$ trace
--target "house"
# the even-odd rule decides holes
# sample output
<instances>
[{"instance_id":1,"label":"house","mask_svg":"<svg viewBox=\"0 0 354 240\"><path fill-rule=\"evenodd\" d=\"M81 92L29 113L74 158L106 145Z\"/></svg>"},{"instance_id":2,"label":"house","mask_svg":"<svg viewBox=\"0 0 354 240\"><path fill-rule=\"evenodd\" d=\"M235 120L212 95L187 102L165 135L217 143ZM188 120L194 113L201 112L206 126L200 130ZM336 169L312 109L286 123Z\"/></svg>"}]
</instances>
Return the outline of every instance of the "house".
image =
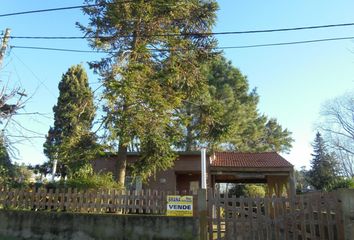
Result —
<instances>
[{"instance_id":1,"label":"house","mask_svg":"<svg viewBox=\"0 0 354 240\"><path fill-rule=\"evenodd\" d=\"M207 184L208 187L214 188L217 183L266 183L268 186L268 194L280 196L285 188L288 194L295 193L294 168L291 164L276 152L249 153L233 152L216 152L207 156L206 166ZM178 156L173 167L167 170L155 173L157 174L151 177L144 188L155 189L166 191L196 191L201 185L201 152L179 152ZM94 171L114 172L114 168L116 156L112 155L107 157L95 160L93 164ZM127 159L128 163L132 163L138 159L138 153L128 153ZM138 183L135 188L141 188ZM127 182L130 181L128 176Z\"/></svg>"}]
</instances>

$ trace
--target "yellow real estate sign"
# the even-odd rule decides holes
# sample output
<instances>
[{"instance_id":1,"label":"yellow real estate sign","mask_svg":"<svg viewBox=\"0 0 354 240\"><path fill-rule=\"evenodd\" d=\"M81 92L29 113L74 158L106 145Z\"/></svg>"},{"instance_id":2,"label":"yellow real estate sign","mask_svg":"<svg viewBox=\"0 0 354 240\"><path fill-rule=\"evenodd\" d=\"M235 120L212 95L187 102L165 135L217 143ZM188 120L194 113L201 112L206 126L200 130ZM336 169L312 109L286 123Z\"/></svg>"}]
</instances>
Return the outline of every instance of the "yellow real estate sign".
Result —
<instances>
[{"instance_id":1,"label":"yellow real estate sign","mask_svg":"<svg viewBox=\"0 0 354 240\"><path fill-rule=\"evenodd\" d=\"M193 216L193 196L188 196L172 195L168 195L167 198L167 216Z\"/></svg>"}]
</instances>

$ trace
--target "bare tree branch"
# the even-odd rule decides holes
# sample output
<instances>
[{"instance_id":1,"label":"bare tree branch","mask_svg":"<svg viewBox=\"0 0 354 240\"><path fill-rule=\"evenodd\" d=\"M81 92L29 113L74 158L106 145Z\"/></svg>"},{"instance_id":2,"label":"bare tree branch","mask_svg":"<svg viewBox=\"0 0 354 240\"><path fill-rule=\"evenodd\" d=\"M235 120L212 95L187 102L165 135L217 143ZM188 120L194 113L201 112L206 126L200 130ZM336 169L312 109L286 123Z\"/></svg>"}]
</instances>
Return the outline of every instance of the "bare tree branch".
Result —
<instances>
[{"instance_id":1,"label":"bare tree branch","mask_svg":"<svg viewBox=\"0 0 354 240\"><path fill-rule=\"evenodd\" d=\"M336 155L340 163L343 174L348 177L354 177L354 90L336 98L328 101L323 105L321 113L323 120L319 128L325 133L324 136L329 145Z\"/></svg>"}]
</instances>

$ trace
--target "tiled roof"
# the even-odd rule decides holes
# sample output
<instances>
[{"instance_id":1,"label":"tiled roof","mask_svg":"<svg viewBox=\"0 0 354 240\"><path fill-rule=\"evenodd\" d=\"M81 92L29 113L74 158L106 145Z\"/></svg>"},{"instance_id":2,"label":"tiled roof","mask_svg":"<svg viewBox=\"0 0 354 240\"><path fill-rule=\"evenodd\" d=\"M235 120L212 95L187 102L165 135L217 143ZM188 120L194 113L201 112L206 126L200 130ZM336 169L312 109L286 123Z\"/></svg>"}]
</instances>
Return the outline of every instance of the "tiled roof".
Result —
<instances>
[{"instance_id":1,"label":"tiled roof","mask_svg":"<svg viewBox=\"0 0 354 240\"><path fill-rule=\"evenodd\" d=\"M293 165L291 164L277 153L275 152L252 153L230 152L216 152L211 163L211 166L220 167L235 167L250 168L279 167L292 167Z\"/></svg>"}]
</instances>

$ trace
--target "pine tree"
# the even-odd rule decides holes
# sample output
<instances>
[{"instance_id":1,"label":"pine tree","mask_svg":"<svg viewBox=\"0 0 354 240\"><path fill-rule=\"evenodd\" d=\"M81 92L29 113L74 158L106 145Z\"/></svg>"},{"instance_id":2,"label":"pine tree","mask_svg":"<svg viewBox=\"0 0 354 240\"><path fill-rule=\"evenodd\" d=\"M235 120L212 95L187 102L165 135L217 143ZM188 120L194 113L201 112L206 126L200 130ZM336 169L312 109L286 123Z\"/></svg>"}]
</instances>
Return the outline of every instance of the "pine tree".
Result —
<instances>
[{"instance_id":1,"label":"pine tree","mask_svg":"<svg viewBox=\"0 0 354 240\"><path fill-rule=\"evenodd\" d=\"M186 102L179 111L184 132L184 136L181 142L176 144L177 148L187 151L198 149L198 145L202 143L207 143L209 149L232 150L252 152L265 151L286 151L290 149L292 140L288 131L280 126L275 119L269 119L265 116L259 114L257 108L259 98L255 90L250 90L247 78L241 72L222 56L220 56L207 63L204 67L204 73L207 77L208 81L208 85L203 94L198 95Z\"/></svg>"},{"instance_id":2,"label":"pine tree","mask_svg":"<svg viewBox=\"0 0 354 240\"><path fill-rule=\"evenodd\" d=\"M94 136L91 132L92 123L95 115L95 107L93 101L93 94L88 84L88 78L86 72L80 64L69 68L67 72L63 74L62 79L59 84L59 96L56 104L53 108L54 114L54 126L49 129L44 148L44 152L52 163L55 159L58 161L58 172L63 176L69 173L73 173L88 162L93 156L96 145Z\"/></svg>"},{"instance_id":3,"label":"pine tree","mask_svg":"<svg viewBox=\"0 0 354 240\"><path fill-rule=\"evenodd\" d=\"M285 152L289 152L291 148L293 140L291 137L291 133L287 129L283 129L278 123L276 119L272 118L270 119L269 119L265 125L264 130L264 136L263 141L268 151Z\"/></svg>"},{"instance_id":4,"label":"pine tree","mask_svg":"<svg viewBox=\"0 0 354 240\"><path fill-rule=\"evenodd\" d=\"M224 57L220 56L205 64L203 73L207 76L208 83L202 94L192 96L188 102L185 102L182 108L179 112L181 117L185 134L183 140L177 146L187 151L198 149L198 144L208 144L208 149L218 148L218 145L227 139L229 139L229 135L232 130L240 128L246 122L250 112L247 109L256 104L256 96L249 92L247 79L241 74L239 70L231 65L231 62L227 62Z\"/></svg>"},{"instance_id":5,"label":"pine tree","mask_svg":"<svg viewBox=\"0 0 354 240\"><path fill-rule=\"evenodd\" d=\"M15 179L16 168L14 164L11 161L10 155L8 151L8 146L6 143L5 138L2 133L1 135L0 133L0 185L5 185L13 183L14 177Z\"/></svg>"},{"instance_id":6,"label":"pine tree","mask_svg":"<svg viewBox=\"0 0 354 240\"><path fill-rule=\"evenodd\" d=\"M6 144L5 143L4 138L1 134L0 136L0 183L4 183L8 182L8 180L14 176L14 166L11 162L10 156L7 150Z\"/></svg>"},{"instance_id":7,"label":"pine tree","mask_svg":"<svg viewBox=\"0 0 354 240\"><path fill-rule=\"evenodd\" d=\"M239 136L240 141L241 139L241 144L235 144L236 149L243 151L252 152L265 152L269 151L282 152L288 152L291 148L291 143L294 141L291 137L291 133L287 129L283 129L274 118L268 119L268 117L264 115L259 115L254 119L250 119L250 124L246 127L244 132L241 131L242 134L237 134L234 136Z\"/></svg>"},{"instance_id":8,"label":"pine tree","mask_svg":"<svg viewBox=\"0 0 354 240\"><path fill-rule=\"evenodd\" d=\"M3 136L0 135L0 165L6 168L8 168L12 165L11 162L10 157L7 150Z\"/></svg>"},{"instance_id":9,"label":"pine tree","mask_svg":"<svg viewBox=\"0 0 354 240\"><path fill-rule=\"evenodd\" d=\"M138 144L141 152L140 160L135 163L133 167L134 172L145 179L158 170L162 170L172 166L175 158L171 145L178 140L180 134L180 123L176 115L181 104L192 96L200 94L206 83L205 77L201 73L200 65L209 58L215 42L209 34L215 21L217 5L214 0L203 1L197 0L152 0L148 1L140 0L125 2L117 0L87 0L86 4L96 4L83 10L90 16L89 26L80 26L90 40L90 44L94 49L108 51L108 56L96 62L92 62L91 66L100 74L105 88L104 97L106 101L106 126L112 146L117 145L116 149L118 156L116 163L115 172L118 182L124 185L126 168L126 159L128 148L133 142Z\"/></svg>"},{"instance_id":10,"label":"pine tree","mask_svg":"<svg viewBox=\"0 0 354 240\"><path fill-rule=\"evenodd\" d=\"M311 162L311 168L307 174L307 179L310 184L317 190L322 190L326 191L330 189L332 184L335 182L337 176L336 171L336 162L333 156L328 153L326 147L325 143L320 133L317 132L313 145L313 155L312 153L313 158Z\"/></svg>"}]
</instances>

